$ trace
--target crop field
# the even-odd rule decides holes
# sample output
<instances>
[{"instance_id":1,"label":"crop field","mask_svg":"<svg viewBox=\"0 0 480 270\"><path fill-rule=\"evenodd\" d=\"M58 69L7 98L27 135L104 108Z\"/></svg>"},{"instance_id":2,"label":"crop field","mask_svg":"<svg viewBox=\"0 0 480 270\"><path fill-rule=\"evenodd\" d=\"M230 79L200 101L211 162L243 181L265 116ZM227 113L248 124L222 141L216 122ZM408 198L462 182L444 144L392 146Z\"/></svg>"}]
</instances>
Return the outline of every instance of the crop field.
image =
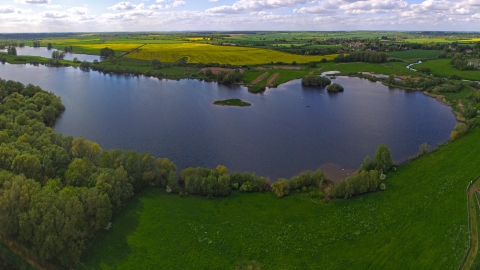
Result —
<instances>
[{"instance_id":1,"label":"crop field","mask_svg":"<svg viewBox=\"0 0 480 270\"><path fill-rule=\"evenodd\" d=\"M480 38L473 38L469 39L466 39L458 40L458 42L466 43L479 42L480 42Z\"/></svg>"},{"instance_id":2,"label":"crop field","mask_svg":"<svg viewBox=\"0 0 480 270\"><path fill-rule=\"evenodd\" d=\"M71 38L68 38L64 39L42 39L41 42L42 46L46 46L48 42L49 43L56 44L68 45L87 44L99 44L103 42L104 41L99 38L91 38L85 39Z\"/></svg>"},{"instance_id":3,"label":"crop field","mask_svg":"<svg viewBox=\"0 0 480 270\"><path fill-rule=\"evenodd\" d=\"M441 52L441 50L407 50L409 51L404 51L390 52L387 54L391 57L406 60L422 59L437 58L438 56Z\"/></svg>"},{"instance_id":4,"label":"crop field","mask_svg":"<svg viewBox=\"0 0 480 270\"><path fill-rule=\"evenodd\" d=\"M148 60L153 59L157 59L163 62L174 62L183 57L187 57L189 63L213 63L239 65L248 65L263 64L273 62L280 62L290 63L294 61L298 63L306 63L312 61L319 61L323 58L330 60L337 56L336 55L314 56L295 55L269 50L231 46L218 46L196 43L184 43L180 44L164 44L160 45L154 44L148 44L142 47L140 52L128 54L127 58L134 58Z\"/></svg>"},{"instance_id":5,"label":"crop field","mask_svg":"<svg viewBox=\"0 0 480 270\"><path fill-rule=\"evenodd\" d=\"M457 40L453 39L449 39L445 38L438 37L440 38L434 37L430 37L428 38L409 38L404 40L405 42L416 43L432 43L430 42L439 43L449 43Z\"/></svg>"},{"instance_id":6,"label":"crop field","mask_svg":"<svg viewBox=\"0 0 480 270\"><path fill-rule=\"evenodd\" d=\"M480 80L480 70L470 70L464 71L453 68L450 64L450 59L440 59L436 60L430 60L418 65L413 66L416 70L417 68L426 67L430 68L432 74L443 77L447 77L451 74L455 74L460 75L462 79L475 80Z\"/></svg>"},{"instance_id":7,"label":"crop field","mask_svg":"<svg viewBox=\"0 0 480 270\"><path fill-rule=\"evenodd\" d=\"M335 200L325 205L322 197L311 196L306 193L297 193L280 199L271 194L244 194L236 192L225 198L207 199L203 197L170 195L159 189L149 189L134 198L127 207L113 222L112 230L100 234L77 269L212 269L335 269L455 269L460 266L468 247L468 229L467 206L465 189L470 181L480 173L480 168L474 164L480 164L480 148L472 148L480 139L480 130L474 129L466 136L437 150L429 155L398 167L396 171L389 174L386 181L387 190L343 200Z\"/></svg>"}]
</instances>

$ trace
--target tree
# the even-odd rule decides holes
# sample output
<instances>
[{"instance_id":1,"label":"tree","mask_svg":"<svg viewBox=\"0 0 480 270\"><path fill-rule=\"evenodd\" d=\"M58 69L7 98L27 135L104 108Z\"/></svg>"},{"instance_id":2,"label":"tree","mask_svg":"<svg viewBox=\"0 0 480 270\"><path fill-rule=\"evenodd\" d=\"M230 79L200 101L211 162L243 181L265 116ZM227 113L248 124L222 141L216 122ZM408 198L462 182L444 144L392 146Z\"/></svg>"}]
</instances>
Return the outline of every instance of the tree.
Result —
<instances>
[{"instance_id":1,"label":"tree","mask_svg":"<svg viewBox=\"0 0 480 270\"><path fill-rule=\"evenodd\" d=\"M282 197L289 194L290 190L290 186L288 180L284 178L281 178L276 181L276 182L272 184L272 192L278 197Z\"/></svg>"},{"instance_id":2,"label":"tree","mask_svg":"<svg viewBox=\"0 0 480 270\"><path fill-rule=\"evenodd\" d=\"M420 145L419 150L418 156L422 156L427 154L429 150L430 147L431 146L426 143L424 143Z\"/></svg>"},{"instance_id":3,"label":"tree","mask_svg":"<svg viewBox=\"0 0 480 270\"><path fill-rule=\"evenodd\" d=\"M375 165L374 163L368 155L364 158L364 159L362 164L360 168L360 171L364 171L362 170L368 171L373 170L375 169Z\"/></svg>"},{"instance_id":4,"label":"tree","mask_svg":"<svg viewBox=\"0 0 480 270\"><path fill-rule=\"evenodd\" d=\"M19 174L23 174L28 178L36 179L37 180L41 180L42 178L41 172L42 170L41 164L39 159L37 156L29 154L21 154L14 159L12 165L12 169L15 173Z\"/></svg>"},{"instance_id":5,"label":"tree","mask_svg":"<svg viewBox=\"0 0 480 270\"><path fill-rule=\"evenodd\" d=\"M389 148L383 143L379 145L375 154L374 157L376 169L384 173L386 173L392 165L392 159L391 154Z\"/></svg>"},{"instance_id":6,"label":"tree","mask_svg":"<svg viewBox=\"0 0 480 270\"><path fill-rule=\"evenodd\" d=\"M53 45L51 44L53 43L48 43L47 45L47 49L50 50L51 50Z\"/></svg>"},{"instance_id":7,"label":"tree","mask_svg":"<svg viewBox=\"0 0 480 270\"><path fill-rule=\"evenodd\" d=\"M114 56L115 54L114 50L107 47L106 47L100 50L100 56L106 58L111 57L109 56Z\"/></svg>"},{"instance_id":8,"label":"tree","mask_svg":"<svg viewBox=\"0 0 480 270\"><path fill-rule=\"evenodd\" d=\"M64 58L65 57L65 53L61 51L56 50L52 52L52 59L55 59L60 60Z\"/></svg>"},{"instance_id":9,"label":"tree","mask_svg":"<svg viewBox=\"0 0 480 270\"><path fill-rule=\"evenodd\" d=\"M17 52L15 47L11 46L9 46L7 50L7 53L11 55L17 55Z\"/></svg>"},{"instance_id":10,"label":"tree","mask_svg":"<svg viewBox=\"0 0 480 270\"><path fill-rule=\"evenodd\" d=\"M153 59L152 58L151 63L152 68L157 69L161 69L163 67L161 62L157 59Z\"/></svg>"}]
</instances>

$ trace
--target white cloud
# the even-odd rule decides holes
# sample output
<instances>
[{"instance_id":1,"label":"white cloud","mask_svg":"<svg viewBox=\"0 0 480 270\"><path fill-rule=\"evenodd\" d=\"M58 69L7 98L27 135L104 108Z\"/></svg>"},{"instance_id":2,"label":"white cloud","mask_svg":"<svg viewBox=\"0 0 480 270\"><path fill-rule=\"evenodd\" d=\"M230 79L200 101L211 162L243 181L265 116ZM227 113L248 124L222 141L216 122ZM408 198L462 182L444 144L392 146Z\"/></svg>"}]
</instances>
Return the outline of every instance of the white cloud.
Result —
<instances>
[{"instance_id":1,"label":"white cloud","mask_svg":"<svg viewBox=\"0 0 480 270\"><path fill-rule=\"evenodd\" d=\"M84 7L75 7L71 8L67 11L70 12L71 14L78 15L86 15L88 11L88 8Z\"/></svg>"},{"instance_id":2,"label":"white cloud","mask_svg":"<svg viewBox=\"0 0 480 270\"><path fill-rule=\"evenodd\" d=\"M185 1L177 0L173 2L172 5L174 7L178 7L183 6L185 5Z\"/></svg>"},{"instance_id":3,"label":"white cloud","mask_svg":"<svg viewBox=\"0 0 480 270\"><path fill-rule=\"evenodd\" d=\"M210 2L218 2L220 0L207 0Z\"/></svg>"},{"instance_id":4,"label":"white cloud","mask_svg":"<svg viewBox=\"0 0 480 270\"><path fill-rule=\"evenodd\" d=\"M14 1L18 3L29 4L33 4L42 5L49 4L50 2L50 0L16 0Z\"/></svg>"},{"instance_id":5,"label":"white cloud","mask_svg":"<svg viewBox=\"0 0 480 270\"><path fill-rule=\"evenodd\" d=\"M61 19L69 17L69 15L67 13L63 12L43 12L41 15L41 17L49 19Z\"/></svg>"},{"instance_id":6,"label":"white cloud","mask_svg":"<svg viewBox=\"0 0 480 270\"><path fill-rule=\"evenodd\" d=\"M8 5L10 6L0 6L0 13L6 14L9 13L14 13L16 12L16 8L14 6Z\"/></svg>"},{"instance_id":7,"label":"white cloud","mask_svg":"<svg viewBox=\"0 0 480 270\"><path fill-rule=\"evenodd\" d=\"M207 9L207 12L216 13L238 14L239 13L249 13L255 11L260 11L270 9L276 9L288 7L291 7L302 4L315 3L317 0L239 0L231 6L225 6L227 5Z\"/></svg>"},{"instance_id":8,"label":"white cloud","mask_svg":"<svg viewBox=\"0 0 480 270\"><path fill-rule=\"evenodd\" d=\"M108 9L117 10L128 10L143 9L144 5L143 3L137 5L133 4L130 2L126 1L122 1L110 7L108 7Z\"/></svg>"}]
</instances>

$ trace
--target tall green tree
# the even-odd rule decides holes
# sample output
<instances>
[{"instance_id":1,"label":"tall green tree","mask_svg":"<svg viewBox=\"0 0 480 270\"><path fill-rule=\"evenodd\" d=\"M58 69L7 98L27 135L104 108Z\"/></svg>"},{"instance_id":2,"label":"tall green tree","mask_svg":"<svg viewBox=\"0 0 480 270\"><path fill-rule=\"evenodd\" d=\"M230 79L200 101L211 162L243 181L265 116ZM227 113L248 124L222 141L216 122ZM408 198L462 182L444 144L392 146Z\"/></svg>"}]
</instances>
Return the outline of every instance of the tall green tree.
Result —
<instances>
[{"instance_id":1,"label":"tall green tree","mask_svg":"<svg viewBox=\"0 0 480 270\"><path fill-rule=\"evenodd\" d=\"M384 173L385 173L390 169L393 164L390 150L386 145L382 143L378 147L376 152L374 156L375 164L376 169Z\"/></svg>"}]
</instances>

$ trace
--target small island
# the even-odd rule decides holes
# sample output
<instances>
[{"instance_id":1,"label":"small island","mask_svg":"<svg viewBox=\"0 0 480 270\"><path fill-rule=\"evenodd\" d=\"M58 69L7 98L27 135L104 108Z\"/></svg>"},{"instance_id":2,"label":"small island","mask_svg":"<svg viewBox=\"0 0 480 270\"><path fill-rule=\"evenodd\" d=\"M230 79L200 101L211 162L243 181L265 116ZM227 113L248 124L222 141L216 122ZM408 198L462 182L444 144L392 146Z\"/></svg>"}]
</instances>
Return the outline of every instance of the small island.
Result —
<instances>
[{"instance_id":1,"label":"small island","mask_svg":"<svg viewBox=\"0 0 480 270\"><path fill-rule=\"evenodd\" d=\"M344 89L340 84L334 83L332 84L328 86L327 86L326 90L329 92L343 92L344 90Z\"/></svg>"},{"instance_id":2,"label":"small island","mask_svg":"<svg viewBox=\"0 0 480 270\"><path fill-rule=\"evenodd\" d=\"M239 99L228 99L226 100L221 100L213 102L214 105L229 106L233 106L244 107L251 106L251 104L243 101Z\"/></svg>"},{"instance_id":3,"label":"small island","mask_svg":"<svg viewBox=\"0 0 480 270\"><path fill-rule=\"evenodd\" d=\"M302 78L302 85L307 86L315 86L324 87L331 84L331 80L328 78L323 76L319 76L311 74L307 76Z\"/></svg>"}]
</instances>

